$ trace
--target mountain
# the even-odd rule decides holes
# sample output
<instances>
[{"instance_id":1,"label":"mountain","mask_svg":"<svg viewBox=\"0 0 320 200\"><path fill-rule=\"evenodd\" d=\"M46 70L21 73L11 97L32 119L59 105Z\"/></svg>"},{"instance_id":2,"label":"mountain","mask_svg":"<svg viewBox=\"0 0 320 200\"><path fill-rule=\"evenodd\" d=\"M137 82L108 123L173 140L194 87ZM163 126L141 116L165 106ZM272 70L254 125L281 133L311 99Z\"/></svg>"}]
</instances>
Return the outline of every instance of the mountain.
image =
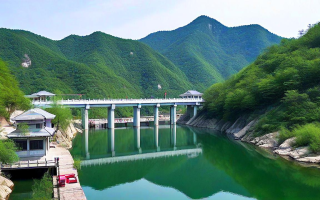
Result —
<instances>
[{"instance_id":1,"label":"mountain","mask_svg":"<svg viewBox=\"0 0 320 200\"><path fill-rule=\"evenodd\" d=\"M215 20L206 16L200 16L192 22L185 26L172 31L161 31L153 33L142 39L140 41L148 45L168 58L185 73L189 81L193 84L195 89L202 91L214 83L223 81L232 74L234 74L255 60L258 55L266 48L274 44L279 44L282 38L272 33L258 25L250 25L235 27L227 27Z\"/></svg>"},{"instance_id":2,"label":"mountain","mask_svg":"<svg viewBox=\"0 0 320 200\"><path fill-rule=\"evenodd\" d=\"M259 135L287 129L290 131L296 128L307 130L305 136L309 138L304 140L303 145L308 145L310 137L317 141L316 148L320 153L320 143L319 139L320 125L316 124L317 128L313 128L313 125L307 125L310 123L318 122L320 117L320 85L319 81L320 73L320 24L316 24L303 36L298 39L286 39L282 40L280 45L271 47L267 51L263 53L250 65L242 70L237 74L223 83L218 83L213 85L205 92L204 97L206 101L205 108L211 117L234 121L241 116L249 116L248 120L259 119L259 121L254 128L255 133ZM281 131L280 137L284 138L291 135L285 131ZM306 128L300 127L307 124Z\"/></svg>"},{"instance_id":3,"label":"mountain","mask_svg":"<svg viewBox=\"0 0 320 200\"><path fill-rule=\"evenodd\" d=\"M59 41L55 41L32 33L27 31L18 30L0 29L0 58L7 63L9 68L19 81L20 86L25 93L30 94L42 90L46 90L53 92L58 89L63 93L77 93L85 94L87 98L146 98L151 96L158 97L162 97L165 90L169 97L176 97L180 94L191 88L191 85L182 71L166 58L152 49L148 46L138 41L122 39L105 34L101 32L96 32L86 36L80 36L72 35ZM158 91L158 84L163 88Z\"/></svg>"}]
</instances>

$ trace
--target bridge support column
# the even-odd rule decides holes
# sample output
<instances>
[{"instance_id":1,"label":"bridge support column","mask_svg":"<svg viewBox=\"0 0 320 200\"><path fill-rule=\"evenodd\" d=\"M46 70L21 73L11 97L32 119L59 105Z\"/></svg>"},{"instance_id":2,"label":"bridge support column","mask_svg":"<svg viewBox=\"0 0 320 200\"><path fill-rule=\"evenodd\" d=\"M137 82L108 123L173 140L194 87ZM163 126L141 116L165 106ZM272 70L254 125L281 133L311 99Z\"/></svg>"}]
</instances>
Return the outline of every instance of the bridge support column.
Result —
<instances>
[{"instance_id":1,"label":"bridge support column","mask_svg":"<svg viewBox=\"0 0 320 200\"><path fill-rule=\"evenodd\" d=\"M115 106L113 103L110 108L109 106L108 109L108 127L109 129L113 129L114 127L114 114Z\"/></svg>"},{"instance_id":2,"label":"bridge support column","mask_svg":"<svg viewBox=\"0 0 320 200\"><path fill-rule=\"evenodd\" d=\"M87 104L84 110L84 129L87 130L89 129L89 113L88 112L90 108L90 106L91 105Z\"/></svg>"},{"instance_id":3,"label":"bridge support column","mask_svg":"<svg viewBox=\"0 0 320 200\"><path fill-rule=\"evenodd\" d=\"M160 104L156 104L158 105L154 106L154 125L157 126L159 125L159 110Z\"/></svg>"},{"instance_id":4,"label":"bridge support column","mask_svg":"<svg viewBox=\"0 0 320 200\"><path fill-rule=\"evenodd\" d=\"M176 105L174 105L170 107L170 123L171 125L175 125L176 123Z\"/></svg>"},{"instance_id":5,"label":"bridge support column","mask_svg":"<svg viewBox=\"0 0 320 200\"><path fill-rule=\"evenodd\" d=\"M197 115L198 106L194 105L196 106L193 106L193 117Z\"/></svg>"},{"instance_id":6,"label":"bridge support column","mask_svg":"<svg viewBox=\"0 0 320 200\"><path fill-rule=\"evenodd\" d=\"M140 113L141 105L136 106L133 107L134 109L133 125L135 127L140 127Z\"/></svg>"}]
</instances>

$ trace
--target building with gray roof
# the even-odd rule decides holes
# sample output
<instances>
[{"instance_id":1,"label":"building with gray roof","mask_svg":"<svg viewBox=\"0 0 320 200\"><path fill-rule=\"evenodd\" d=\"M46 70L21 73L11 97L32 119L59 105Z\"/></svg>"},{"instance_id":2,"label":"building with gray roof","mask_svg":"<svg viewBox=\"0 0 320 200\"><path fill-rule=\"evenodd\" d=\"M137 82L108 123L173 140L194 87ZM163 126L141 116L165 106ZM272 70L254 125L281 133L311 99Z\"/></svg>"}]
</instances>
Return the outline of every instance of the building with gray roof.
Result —
<instances>
[{"instance_id":1,"label":"building with gray roof","mask_svg":"<svg viewBox=\"0 0 320 200\"><path fill-rule=\"evenodd\" d=\"M15 142L19 149L17 153L19 157L23 157L42 156L46 155L49 148L50 141L49 140L55 133L55 129L53 129L51 121L56 117L52 114L39 108L34 108L36 109L31 109L11 119L16 122L17 128L16 130L8 134L7 137L11 139ZM25 123L28 127L28 130L21 130L19 124Z\"/></svg>"},{"instance_id":2,"label":"building with gray roof","mask_svg":"<svg viewBox=\"0 0 320 200\"><path fill-rule=\"evenodd\" d=\"M202 98L203 93L201 93L195 90L188 90L188 91L180 95L179 96L179 97L184 98Z\"/></svg>"}]
</instances>

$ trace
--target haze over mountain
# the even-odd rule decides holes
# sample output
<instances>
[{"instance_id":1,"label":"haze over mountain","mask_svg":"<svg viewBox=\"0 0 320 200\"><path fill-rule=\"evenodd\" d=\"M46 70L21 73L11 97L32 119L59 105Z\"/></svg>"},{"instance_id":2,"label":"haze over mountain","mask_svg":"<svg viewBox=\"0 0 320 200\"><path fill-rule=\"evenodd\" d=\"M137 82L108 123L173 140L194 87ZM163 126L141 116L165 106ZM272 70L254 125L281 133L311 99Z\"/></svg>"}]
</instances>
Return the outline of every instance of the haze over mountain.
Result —
<instances>
[{"instance_id":1,"label":"haze over mountain","mask_svg":"<svg viewBox=\"0 0 320 200\"><path fill-rule=\"evenodd\" d=\"M206 16L200 16L189 24L185 26L172 31L161 31L151 34L140 40L168 58L185 73L189 81L193 84L195 89L202 91L214 83L223 81L232 74L234 74L255 60L258 55L267 47L279 43L282 38L272 33L258 25L250 25L235 27L227 27L215 20Z\"/></svg>"}]
</instances>

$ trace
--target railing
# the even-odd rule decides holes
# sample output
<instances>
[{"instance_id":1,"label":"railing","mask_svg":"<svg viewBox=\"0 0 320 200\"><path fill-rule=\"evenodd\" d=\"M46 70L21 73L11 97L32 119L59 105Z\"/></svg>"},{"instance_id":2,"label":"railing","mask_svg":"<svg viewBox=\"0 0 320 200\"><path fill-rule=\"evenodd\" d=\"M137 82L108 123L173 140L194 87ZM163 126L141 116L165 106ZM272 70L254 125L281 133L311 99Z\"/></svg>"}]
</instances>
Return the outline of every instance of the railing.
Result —
<instances>
[{"instance_id":1,"label":"railing","mask_svg":"<svg viewBox=\"0 0 320 200\"><path fill-rule=\"evenodd\" d=\"M131 102L129 103L136 102L203 102L205 101L201 98L175 98L157 99L148 99L144 98L146 99L79 99L81 100L75 99L59 100L58 103L67 103L76 102L80 103L84 102L88 103L89 102ZM36 104L41 103L49 104L54 103L51 101L33 101L32 103Z\"/></svg>"},{"instance_id":2,"label":"railing","mask_svg":"<svg viewBox=\"0 0 320 200\"><path fill-rule=\"evenodd\" d=\"M56 166L56 162L53 160L46 160L46 159L43 161L36 160L34 161L27 160L29 161L20 161L16 163L9 164L5 164L1 163L1 169L3 170L8 169L12 169L29 168L46 167L52 167Z\"/></svg>"}]
</instances>

